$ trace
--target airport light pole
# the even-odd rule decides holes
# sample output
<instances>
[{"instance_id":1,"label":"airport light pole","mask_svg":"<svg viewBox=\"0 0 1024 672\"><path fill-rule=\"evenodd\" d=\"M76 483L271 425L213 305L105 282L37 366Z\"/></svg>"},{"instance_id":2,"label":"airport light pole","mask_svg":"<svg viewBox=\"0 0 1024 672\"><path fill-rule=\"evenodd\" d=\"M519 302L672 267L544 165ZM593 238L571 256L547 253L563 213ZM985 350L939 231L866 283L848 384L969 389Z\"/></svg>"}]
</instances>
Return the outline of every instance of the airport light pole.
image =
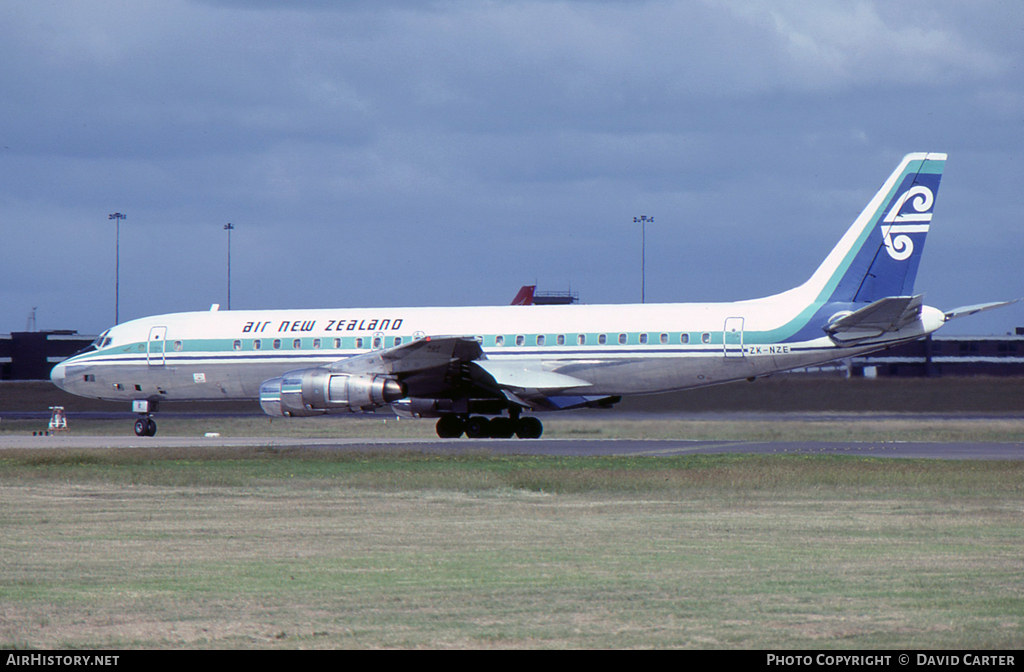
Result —
<instances>
[{"instance_id":1,"label":"airport light pole","mask_svg":"<svg viewBox=\"0 0 1024 672\"><path fill-rule=\"evenodd\" d=\"M227 309L231 310L231 231L235 229L231 223L227 223L223 228L228 232L227 259Z\"/></svg>"},{"instance_id":2,"label":"airport light pole","mask_svg":"<svg viewBox=\"0 0 1024 672\"><path fill-rule=\"evenodd\" d=\"M108 215L109 220L116 220L116 231L115 282L115 325L119 324L119 227L121 219L126 219L126 215L119 212Z\"/></svg>"},{"instance_id":3,"label":"airport light pole","mask_svg":"<svg viewBox=\"0 0 1024 672\"><path fill-rule=\"evenodd\" d=\"M642 231L642 291L641 293L642 303L645 303L645 249L646 227L646 223L653 223L654 219L655 218L642 215L634 218L634 223L640 223Z\"/></svg>"}]
</instances>

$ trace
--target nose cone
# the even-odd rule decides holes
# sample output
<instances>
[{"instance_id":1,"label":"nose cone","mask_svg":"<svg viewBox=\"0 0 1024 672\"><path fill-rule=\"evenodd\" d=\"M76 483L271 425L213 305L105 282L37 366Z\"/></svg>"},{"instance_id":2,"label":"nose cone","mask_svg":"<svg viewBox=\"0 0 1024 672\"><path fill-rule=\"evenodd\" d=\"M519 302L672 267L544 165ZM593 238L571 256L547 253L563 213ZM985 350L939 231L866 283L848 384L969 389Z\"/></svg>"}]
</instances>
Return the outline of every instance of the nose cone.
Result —
<instances>
[{"instance_id":1,"label":"nose cone","mask_svg":"<svg viewBox=\"0 0 1024 672\"><path fill-rule=\"evenodd\" d=\"M65 365L62 363L58 363L53 368L50 375L51 381L58 387L63 390L65 389L64 382L65 384Z\"/></svg>"}]
</instances>

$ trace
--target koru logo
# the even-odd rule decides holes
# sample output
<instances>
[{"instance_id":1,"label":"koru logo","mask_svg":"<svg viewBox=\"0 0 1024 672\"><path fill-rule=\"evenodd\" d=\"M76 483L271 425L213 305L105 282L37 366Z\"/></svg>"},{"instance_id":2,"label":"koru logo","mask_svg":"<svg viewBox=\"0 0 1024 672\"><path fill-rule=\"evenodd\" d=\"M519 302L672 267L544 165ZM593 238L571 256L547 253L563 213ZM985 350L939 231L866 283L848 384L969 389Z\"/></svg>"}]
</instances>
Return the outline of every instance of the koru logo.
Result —
<instances>
[{"instance_id":1,"label":"koru logo","mask_svg":"<svg viewBox=\"0 0 1024 672\"><path fill-rule=\"evenodd\" d=\"M930 212L934 202L934 196L931 190L926 187L918 185L910 189L899 197L881 225L884 245L890 257L899 261L909 258L914 250L913 242L907 233L927 233L932 216ZM900 213L904 206L909 200L913 212Z\"/></svg>"}]
</instances>

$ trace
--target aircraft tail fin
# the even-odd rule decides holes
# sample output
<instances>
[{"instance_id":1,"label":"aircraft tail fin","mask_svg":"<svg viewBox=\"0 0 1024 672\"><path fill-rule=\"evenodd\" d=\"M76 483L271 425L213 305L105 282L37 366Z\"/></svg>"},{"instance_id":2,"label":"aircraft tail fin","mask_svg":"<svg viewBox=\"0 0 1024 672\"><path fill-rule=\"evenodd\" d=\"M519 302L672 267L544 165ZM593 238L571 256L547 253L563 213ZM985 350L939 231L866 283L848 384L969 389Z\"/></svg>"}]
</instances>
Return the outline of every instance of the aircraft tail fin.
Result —
<instances>
[{"instance_id":1,"label":"aircraft tail fin","mask_svg":"<svg viewBox=\"0 0 1024 672\"><path fill-rule=\"evenodd\" d=\"M536 285L528 285L526 286L522 286L517 294L512 301L510 305L533 305Z\"/></svg>"},{"instance_id":2,"label":"aircraft tail fin","mask_svg":"<svg viewBox=\"0 0 1024 672\"><path fill-rule=\"evenodd\" d=\"M938 153L907 154L806 285L815 290L819 301L834 302L872 303L886 297L911 296L931 219L946 156Z\"/></svg>"}]
</instances>

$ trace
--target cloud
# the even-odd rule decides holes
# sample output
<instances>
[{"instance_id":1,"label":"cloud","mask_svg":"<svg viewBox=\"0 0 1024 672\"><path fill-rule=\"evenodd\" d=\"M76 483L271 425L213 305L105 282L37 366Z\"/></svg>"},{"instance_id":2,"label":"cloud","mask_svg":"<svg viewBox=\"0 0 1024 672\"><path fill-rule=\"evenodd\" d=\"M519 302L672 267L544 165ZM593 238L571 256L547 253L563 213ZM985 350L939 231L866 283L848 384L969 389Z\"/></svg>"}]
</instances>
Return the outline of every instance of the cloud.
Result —
<instances>
[{"instance_id":1,"label":"cloud","mask_svg":"<svg viewBox=\"0 0 1024 672\"><path fill-rule=\"evenodd\" d=\"M716 3L773 35L779 83L801 89L833 89L886 83L913 86L931 85L998 76L1011 66L1011 60L989 50L985 45L957 32L958 26L946 12L946 21L935 20L942 11L933 3L819 2L809 4L782 0L778 2Z\"/></svg>"},{"instance_id":2,"label":"cloud","mask_svg":"<svg viewBox=\"0 0 1024 672\"><path fill-rule=\"evenodd\" d=\"M0 251L5 281L4 310L16 330L30 305L64 319L50 326L99 331L109 320L105 291L114 281L108 212L126 211L124 316L208 306L224 299L223 223L236 224L233 301L247 307L504 302L524 282L579 289L587 302L636 300L639 248L634 214L658 216L649 236L649 299L742 299L802 281L906 151L947 151L952 155L920 279L937 303L970 303L990 299L986 282L956 283L948 267L986 278L1003 268L1008 292L1024 293L1003 228L1024 203L1014 185L1021 179L1021 45L1015 7L994 2L641 2L170 2L153 5L99 0L48 5L14 0L0 5L0 224L17 245ZM945 252L943 237L955 229L990 247L967 255ZM61 312L49 311L55 277L65 279ZM58 254L41 253L56 241L72 248Z\"/></svg>"}]
</instances>

